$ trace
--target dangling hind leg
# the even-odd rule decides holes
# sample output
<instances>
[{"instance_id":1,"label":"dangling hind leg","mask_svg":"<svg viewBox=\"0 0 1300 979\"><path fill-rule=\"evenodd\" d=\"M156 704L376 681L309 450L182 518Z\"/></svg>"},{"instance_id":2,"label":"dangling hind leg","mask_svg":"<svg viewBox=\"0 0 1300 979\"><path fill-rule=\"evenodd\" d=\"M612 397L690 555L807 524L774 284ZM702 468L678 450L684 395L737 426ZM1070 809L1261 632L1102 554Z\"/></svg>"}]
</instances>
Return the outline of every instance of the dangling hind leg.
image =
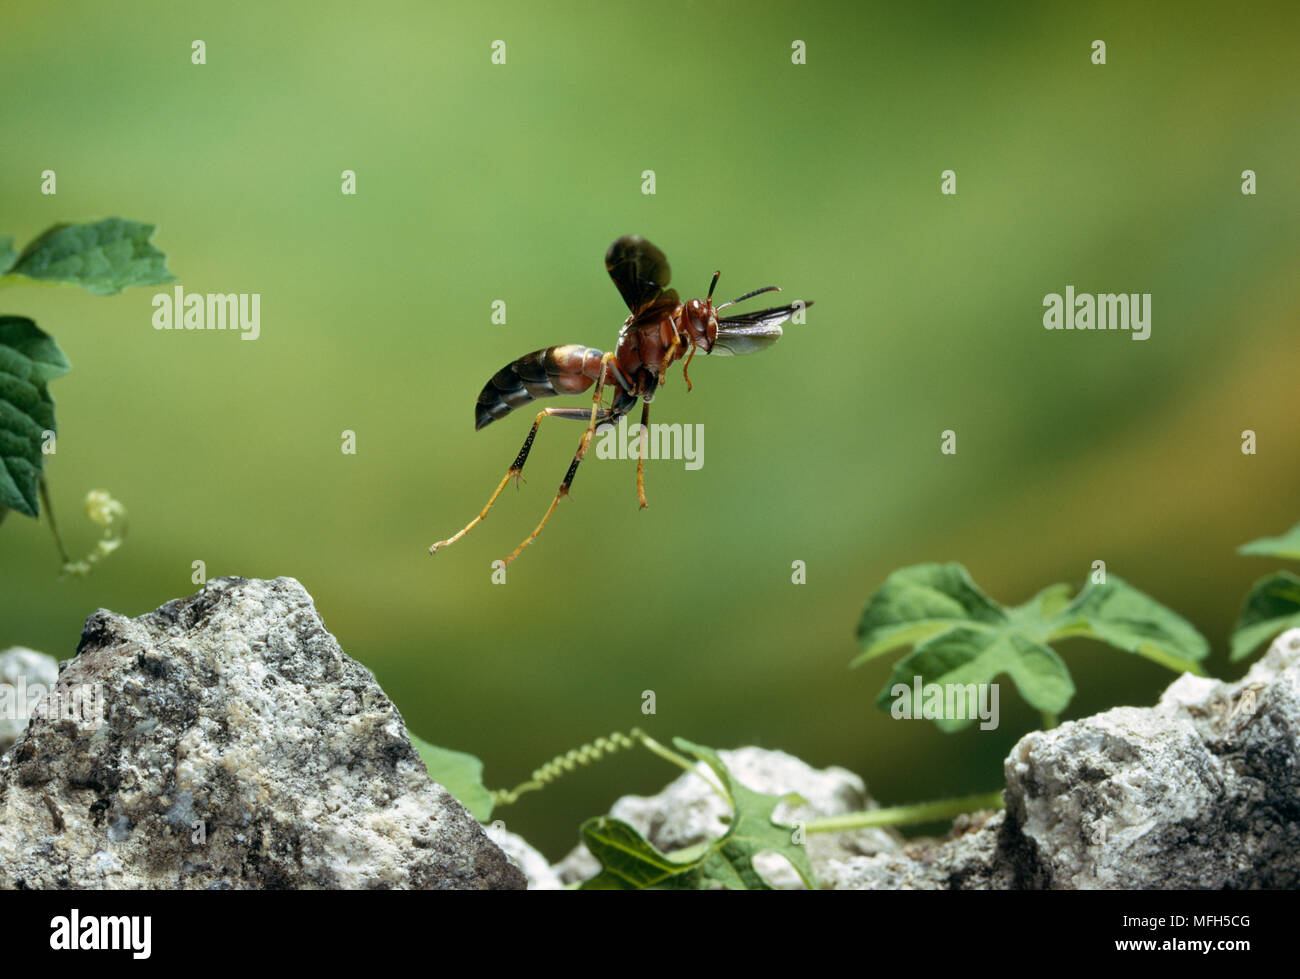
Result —
<instances>
[{"instance_id":1,"label":"dangling hind leg","mask_svg":"<svg viewBox=\"0 0 1300 979\"><path fill-rule=\"evenodd\" d=\"M644 401L639 433L639 448L637 468L637 487L640 509L648 508L644 490L644 464L647 446L650 403Z\"/></svg>"},{"instance_id":2,"label":"dangling hind leg","mask_svg":"<svg viewBox=\"0 0 1300 979\"><path fill-rule=\"evenodd\" d=\"M542 421L548 417L566 418L576 420L590 420L592 414L586 408L546 408L539 412L515 460L479 514L467 525L452 537L433 544L429 549L430 554L434 553L440 548L455 543L485 518L511 478L515 477L517 483L532 447Z\"/></svg>"},{"instance_id":3,"label":"dangling hind leg","mask_svg":"<svg viewBox=\"0 0 1300 979\"><path fill-rule=\"evenodd\" d=\"M601 397L606 378L615 376L609 368L614 362L614 354L607 354L603 357L600 378L597 384L589 417L589 423L564 479L542 519L534 530L503 562L507 565L535 540L553 513L560 500L569 494L570 487L578 467L589 447L597 426L621 416L615 405L605 409L601 408ZM614 398L617 404L623 403L627 396ZM623 391L619 388L619 394L624 395Z\"/></svg>"}]
</instances>

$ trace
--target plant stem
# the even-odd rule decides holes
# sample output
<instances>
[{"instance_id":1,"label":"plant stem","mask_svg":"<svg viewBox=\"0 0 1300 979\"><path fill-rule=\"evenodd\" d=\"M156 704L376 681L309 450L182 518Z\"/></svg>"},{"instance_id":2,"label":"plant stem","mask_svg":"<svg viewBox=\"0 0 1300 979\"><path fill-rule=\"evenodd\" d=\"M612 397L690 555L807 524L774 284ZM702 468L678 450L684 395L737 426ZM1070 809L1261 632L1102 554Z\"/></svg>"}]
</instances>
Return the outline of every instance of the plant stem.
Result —
<instances>
[{"instance_id":1,"label":"plant stem","mask_svg":"<svg viewBox=\"0 0 1300 979\"><path fill-rule=\"evenodd\" d=\"M1180 675L1185 671L1201 678L1206 676L1204 669L1197 663L1164 652L1149 644L1145 644L1138 650L1138 654Z\"/></svg>"},{"instance_id":2,"label":"plant stem","mask_svg":"<svg viewBox=\"0 0 1300 979\"><path fill-rule=\"evenodd\" d=\"M898 826L946 820L966 812L982 809L1003 809L1002 790L992 792L948 800L878 809L812 820L805 827L807 833L838 832L885 826Z\"/></svg>"},{"instance_id":3,"label":"plant stem","mask_svg":"<svg viewBox=\"0 0 1300 979\"><path fill-rule=\"evenodd\" d=\"M38 480L38 487L41 500L46 512L50 528L62 560L62 564L65 568L71 561L61 538L50 499L47 483L43 473Z\"/></svg>"},{"instance_id":4,"label":"plant stem","mask_svg":"<svg viewBox=\"0 0 1300 979\"><path fill-rule=\"evenodd\" d=\"M695 774L702 778L728 805L732 805L733 801L725 791L710 778L702 774L699 767L687 759L656 741L648 735L638 729L633 729L632 736L640 740L644 747L675 765L690 773Z\"/></svg>"}]
</instances>

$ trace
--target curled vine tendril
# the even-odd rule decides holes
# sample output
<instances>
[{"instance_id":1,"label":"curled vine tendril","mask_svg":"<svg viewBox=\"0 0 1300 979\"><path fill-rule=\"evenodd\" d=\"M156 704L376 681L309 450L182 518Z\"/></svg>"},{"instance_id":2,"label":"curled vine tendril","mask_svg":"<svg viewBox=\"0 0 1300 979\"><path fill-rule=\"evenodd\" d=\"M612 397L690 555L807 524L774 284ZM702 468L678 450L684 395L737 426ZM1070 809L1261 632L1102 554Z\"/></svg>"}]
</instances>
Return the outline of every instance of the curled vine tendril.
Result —
<instances>
[{"instance_id":1,"label":"curled vine tendril","mask_svg":"<svg viewBox=\"0 0 1300 979\"><path fill-rule=\"evenodd\" d=\"M633 728L628 734L613 732L607 737L601 737L552 759L534 771L530 779L511 790L501 789L493 790L491 794L495 805L513 804L522 795L528 792L540 790L563 775L573 771L580 766L586 766L608 755L645 743L646 737L640 729Z\"/></svg>"}]
</instances>

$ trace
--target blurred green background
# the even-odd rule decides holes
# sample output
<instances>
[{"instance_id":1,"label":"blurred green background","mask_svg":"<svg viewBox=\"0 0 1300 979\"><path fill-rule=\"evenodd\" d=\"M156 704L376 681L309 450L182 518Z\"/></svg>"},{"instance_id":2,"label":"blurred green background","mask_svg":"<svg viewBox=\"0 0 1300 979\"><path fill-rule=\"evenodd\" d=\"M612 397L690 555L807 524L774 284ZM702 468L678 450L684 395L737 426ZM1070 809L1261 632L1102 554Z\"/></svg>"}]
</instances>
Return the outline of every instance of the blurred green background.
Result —
<instances>
[{"instance_id":1,"label":"blurred green background","mask_svg":"<svg viewBox=\"0 0 1300 979\"><path fill-rule=\"evenodd\" d=\"M848 671L861 603L894 568L926 560L961 560L993 598L1016 604L1055 580L1080 585L1094 559L1190 618L1215 646L1209 671L1232 678L1225 640L1250 582L1279 563L1235 555L1236 545L1299 520L1295 303L1300 142L1296 6L998 5L431 3L151 4L7 4L3 20L0 228L24 243L54 222L118 215L148 222L186 291L262 293L262 338L152 330L151 287L101 299L70 287L4 289L0 311L31 316L62 345L74 369L53 385L61 431L49 478L70 550L84 552L94 536L79 507L87 489L108 488L131 512L128 544L86 580L61 580L47 528L13 514L0 529L0 640L70 657L85 616L100 606L134 616L190 592L193 560L215 575L298 577L346 651L370 667L418 735L483 758L489 785L515 785L542 761L599 735L636 726L720 747L757 744L858 771L885 805L985 790L1001 784L1001 757L1038 719L1004 683L1001 729L944 736L924 722L897 723L871 706L891 662ZM748 359L695 359L689 396L676 370L655 403L654 421L705 424L705 467L650 462L647 511L637 512L633 463L589 459L544 534L494 587L489 568L533 528L566 469L581 427L554 420L542 429L522 491L509 490L481 528L432 559L425 549L474 515L520 447L531 411L474 432L471 409L481 385L503 364L538 347L571 341L611 350L625 311L601 264L610 241L635 231L666 250L683 296L701 295L719 267L723 299L768 282L818 304L772 351ZM655 792L675 772L643 751L592 767L497 814L556 858L576 842L578 825L626 791ZM1062 646L1080 691L1065 717L1153 700L1171 677L1152 664L1082 640ZM1153 293L1153 337L1045 332L1042 296L1065 289ZM940 171L956 170L959 195L940 196ZM357 171L358 196L340 194L341 170ZM955 458L938 452L945 428L959 433ZM38 193L45 168L57 171L57 197ZM1242 196L1240 172L1258 173L1258 196ZM1240 453L1245 428L1258 431L1258 456ZM1090 64L1092 40L1106 40L1108 64ZM791 585L791 561L807 561L807 585ZM494 299L507 301L508 325L490 323ZM192 40L206 41L207 65L190 64ZM657 195L641 194L642 170L657 171ZM357 455L340 453L342 430L357 432ZM790 64L793 40L807 42L807 65ZM639 713L645 689L656 691L658 715ZM507 42L507 64L489 63L495 39Z\"/></svg>"}]
</instances>

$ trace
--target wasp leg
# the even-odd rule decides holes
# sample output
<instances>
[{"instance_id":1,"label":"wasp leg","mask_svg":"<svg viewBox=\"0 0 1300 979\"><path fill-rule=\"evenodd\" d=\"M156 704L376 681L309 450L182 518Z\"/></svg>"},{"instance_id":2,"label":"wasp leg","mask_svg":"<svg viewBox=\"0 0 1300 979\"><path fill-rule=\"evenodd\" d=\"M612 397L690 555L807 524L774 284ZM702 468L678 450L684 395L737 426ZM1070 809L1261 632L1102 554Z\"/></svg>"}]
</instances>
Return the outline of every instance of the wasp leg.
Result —
<instances>
[{"instance_id":1,"label":"wasp leg","mask_svg":"<svg viewBox=\"0 0 1300 979\"><path fill-rule=\"evenodd\" d=\"M689 364L695 353L698 345L692 342L690 348L683 365L683 376L688 392L692 390L692 385L689 379L688 372Z\"/></svg>"},{"instance_id":2,"label":"wasp leg","mask_svg":"<svg viewBox=\"0 0 1300 979\"><path fill-rule=\"evenodd\" d=\"M430 554L434 553L440 548L455 543L485 518L512 476L519 479L542 421L549 416L577 420L588 420L591 414L584 408L556 408L552 407L540 411L515 460L477 517L451 538L433 544L429 549Z\"/></svg>"},{"instance_id":3,"label":"wasp leg","mask_svg":"<svg viewBox=\"0 0 1300 979\"><path fill-rule=\"evenodd\" d=\"M640 509L645 509L648 505L644 491L644 464L648 439L648 427L650 406L649 402L644 401L639 436L639 451L637 469L637 487Z\"/></svg>"},{"instance_id":4,"label":"wasp leg","mask_svg":"<svg viewBox=\"0 0 1300 979\"><path fill-rule=\"evenodd\" d=\"M590 445L594 432L598 425L612 416L612 408L601 410L601 398L607 378L615 378L614 354L608 352L602 359L602 367L593 399L593 404L589 417L589 423L564 479L548 509L535 529L503 562L506 566L517 557L540 533L561 499L569 494L570 487L577 469Z\"/></svg>"},{"instance_id":5,"label":"wasp leg","mask_svg":"<svg viewBox=\"0 0 1300 979\"><path fill-rule=\"evenodd\" d=\"M672 343L667 352L657 378L657 387L664 386L668 377L668 372L672 362L679 358L681 349L685 347L689 340L684 340L678 329L676 321L670 320L669 323L673 332L673 338Z\"/></svg>"}]
</instances>

